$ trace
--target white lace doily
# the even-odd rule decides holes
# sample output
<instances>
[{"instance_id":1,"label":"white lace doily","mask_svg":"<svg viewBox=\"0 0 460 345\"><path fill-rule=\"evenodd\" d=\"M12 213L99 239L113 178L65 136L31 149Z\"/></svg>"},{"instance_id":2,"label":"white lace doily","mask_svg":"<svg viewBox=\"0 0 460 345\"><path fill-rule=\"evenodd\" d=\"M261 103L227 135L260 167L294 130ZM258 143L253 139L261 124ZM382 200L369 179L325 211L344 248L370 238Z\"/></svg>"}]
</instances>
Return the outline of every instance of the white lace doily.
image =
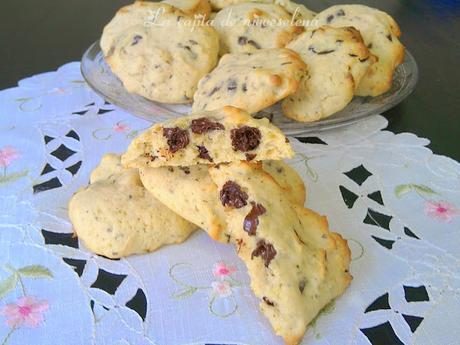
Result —
<instances>
[{"instance_id":1,"label":"white lace doily","mask_svg":"<svg viewBox=\"0 0 460 345\"><path fill-rule=\"evenodd\" d=\"M161 345L224 344L274 345L282 343L258 309L258 302L251 292L246 270L231 246L214 243L200 230L183 244L164 247L152 254L112 260L92 254L73 236L66 209L69 198L77 189L88 183L89 174L105 152L124 152L132 137L151 125L105 102L87 87L80 74L78 63L68 63L55 72L42 74L20 81L18 87L0 92L0 343L9 344L157 344ZM304 179L308 192L307 206L328 216L330 228L341 233L349 242L353 256L351 269L354 279L346 293L327 307L307 331L303 344L388 344L447 345L460 344L460 210L460 165L451 159L435 155L425 146L430 142L407 133L397 135L383 130L388 122L381 116L374 116L357 124L291 141L298 154L291 162Z\"/></svg>"}]
</instances>

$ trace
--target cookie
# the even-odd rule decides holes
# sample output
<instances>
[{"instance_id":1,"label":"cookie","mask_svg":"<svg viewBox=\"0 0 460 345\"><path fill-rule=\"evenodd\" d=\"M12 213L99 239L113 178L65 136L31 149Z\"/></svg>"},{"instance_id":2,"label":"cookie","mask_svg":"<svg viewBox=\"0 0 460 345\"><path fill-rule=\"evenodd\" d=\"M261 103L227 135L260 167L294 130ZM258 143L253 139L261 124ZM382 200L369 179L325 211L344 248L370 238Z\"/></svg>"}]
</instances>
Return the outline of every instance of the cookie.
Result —
<instances>
[{"instance_id":1,"label":"cookie","mask_svg":"<svg viewBox=\"0 0 460 345\"><path fill-rule=\"evenodd\" d=\"M288 158L295 155L288 140L281 131L266 119L254 119L247 113L237 108L226 106L219 110L198 112L194 115L183 117L155 125L132 141L127 151L122 157L122 165L129 167L189 166L197 164L217 164L237 160L266 160Z\"/></svg>"},{"instance_id":2,"label":"cookie","mask_svg":"<svg viewBox=\"0 0 460 345\"><path fill-rule=\"evenodd\" d=\"M298 34L303 30L302 28L291 24L291 16L283 7L274 4L254 3L243 3L226 7L217 13L214 19L213 25L219 34L220 40L220 54L231 53L244 53L253 52L259 49L280 48L284 47Z\"/></svg>"},{"instance_id":3,"label":"cookie","mask_svg":"<svg viewBox=\"0 0 460 345\"><path fill-rule=\"evenodd\" d=\"M313 30L305 32L288 45L289 49L298 52L308 67L308 73L304 75L297 91L282 101L282 108L284 115L297 121L308 122L316 121L329 116L343 109L352 99L358 86L370 67L376 60L374 56L370 54L359 32L351 27L336 28L324 26Z\"/></svg>"},{"instance_id":4,"label":"cookie","mask_svg":"<svg viewBox=\"0 0 460 345\"><path fill-rule=\"evenodd\" d=\"M198 18L198 16L202 16L204 19L208 18L211 12L211 5L209 0L165 0L161 3L166 3L177 8L181 10L188 15Z\"/></svg>"},{"instance_id":5,"label":"cookie","mask_svg":"<svg viewBox=\"0 0 460 345\"><path fill-rule=\"evenodd\" d=\"M359 30L370 52L375 55L378 59L369 69L356 90L356 95L363 96L377 96L386 92L390 89L392 85L393 75L396 67L402 63L404 59L404 47L399 40L401 33L399 26L392 17L385 13L376 9L361 5L337 5L329 8L321 12L315 17L315 21L320 25L328 25L336 27L352 26Z\"/></svg>"},{"instance_id":6,"label":"cookie","mask_svg":"<svg viewBox=\"0 0 460 345\"><path fill-rule=\"evenodd\" d=\"M298 25L302 25L309 26L305 24L310 24L311 20L315 17L316 13L312 11L302 4L299 4L289 0L274 0L274 3L280 5L290 14L294 24Z\"/></svg>"},{"instance_id":7,"label":"cookie","mask_svg":"<svg viewBox=\"0 0 460 345\"><path fill-rule=\"evenodd\" d=\"M183 242L197 227L172 211L156 199L142 186L137 169L123 169L119 162L119 156L112 154L105 156L91 176L91 184L74 195L69 202L69 216L76 234L92 252L111 258L118 258L136 254L151 252L164 245Z\"/></svg>"},{"instance_id":8,"label":"cookie","mask_svg":"<svg viewBox=\"0 0 460 345\"><path fill-rule=\"evenodd\" d=\"M208 172L208 165L195 165L190 167L177 167L143 168L139 169L140 176L143 184L155 197L172 210L178 213L191 222L206 230L211 237L217 241L226 242L230 239L226 229L225 212L223 206L217 200L218 193L217 188L211 179ZM284 191L291 202L302 206L305 201L305 187L301 178L294 169L281 161L263 161L262 167Z\"/></svg>"},{"instance_id":9,"label":"cookie","mask_svg":"<svg viewBox=\"0 0 460 345\"><path fill-rule=\"evenodd\" d=\"M276 4L282 6L289 14L294 15L294 20L311 20L315 15L315 13L307 8L303 5L294 2L289 0L211 0L211 7L217 11L229 6L244 3L259 3Z\"/></svg>"},{"instance_id":10,"label":"cookie","mask_svg":"<svg viewBox=\"0 0 460 345\"><path fill-rule=\"evenodd\" d=\"M192 111L211 110L219 109L226 105L230 105L245 110L250 113L255 113L273 104L296 91L301 77L306 72L306 65L296 53L284 48L256 50L252 53L227 54L222 57L217 67L210 73L201 79L194 97L194 101Z\"/></svg>"},{"instance_id":11,"label":"cookie","mask_svg":"<svg viewBox=\"0 0 460 345\"><path fill-rule=\"evenodd\" d=\"M253 164L245 162L234 162L210 168L209 173L219 192L220 201L225 209L226 223L230 241L235 244L239 256L246 264L251 281L251 288L260 300L260 308L271 324L275 332L283 338L286 344L297 344L301 341L307 326L326 304L344 292L352 279L349 273L350 251L345 240L339 235L329 231L326 218L302 206L293 204L286 198L286 194L265 171Z\"/></svg>"},{"instance_id":12,"label":"cookie","mask_svg":"<svg viewBox=\"0 0 460 345\"><path fill-rule=\"evenodd\" d=\"M194 19L178 9L165 3L158 3L138 1L131 5L121 8L110 22L104 29L100 43L105 59L112 71L122 82L127 91L155 101L169 103L191 103L199 80L215 66L218 58L219 40L217 32L210 26L190 26Z\"/></svg>"}]
</instances>

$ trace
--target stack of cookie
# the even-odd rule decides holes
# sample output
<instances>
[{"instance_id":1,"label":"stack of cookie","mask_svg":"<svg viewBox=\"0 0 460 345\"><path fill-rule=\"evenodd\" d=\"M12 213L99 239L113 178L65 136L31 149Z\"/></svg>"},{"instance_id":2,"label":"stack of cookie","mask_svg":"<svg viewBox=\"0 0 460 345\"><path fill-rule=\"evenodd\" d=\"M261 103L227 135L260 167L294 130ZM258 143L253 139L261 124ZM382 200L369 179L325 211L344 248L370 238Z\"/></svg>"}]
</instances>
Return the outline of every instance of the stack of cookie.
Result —
<instances>
[{"instance_id":1,"label":"stack of cookie","mask_svg":"<svg viewBox=\"0 0 460 345\"><path fill-rule=\"evenodd\" d=\"M305 197L305 186L296 172L281 160L295 155L289 142L279 129L269 123L268 119L255 119L246 112L229 105L218 110L206 111L154 126L132 141L126 153L121 156L107 155L92 175L90 185L73 196L69 206L69 214L77 235L92 251L113 258L152 251L162 245L182 242L198 227L204 230L216 241L234 244L238 255L246 264L255 296L260 299L260 309L269 320L276 334L282 336L287 344L299 344L307 326L325 305L344 292L351 280L349 272L350 252L346 242L340 235L329 231L326 218L304 207Z\"/></svg>"},{"instance_id":2,"label":"stack of cookie","mask_svg":"<svg viewBox=\"0 0 460 345\"><path fill-rule=\"evenodd\" d=\"M101 40L101 47L107 62L127 90L157 102L182 104L193 103L192 111L215 110L227 105L234 106L253 114L281 101L282 114L292 119L303 122L312 122L330 116L344 108L356 96L379 96L391 88L394 71L404 58L404 48L399 39L401 32L396 22L384 12L362 5L345 5L333 6L315 15L304 6L286 0L193 0L166 0L160 3L140 1L122 8L105 28Z\"/></svg>"}]
</instances>

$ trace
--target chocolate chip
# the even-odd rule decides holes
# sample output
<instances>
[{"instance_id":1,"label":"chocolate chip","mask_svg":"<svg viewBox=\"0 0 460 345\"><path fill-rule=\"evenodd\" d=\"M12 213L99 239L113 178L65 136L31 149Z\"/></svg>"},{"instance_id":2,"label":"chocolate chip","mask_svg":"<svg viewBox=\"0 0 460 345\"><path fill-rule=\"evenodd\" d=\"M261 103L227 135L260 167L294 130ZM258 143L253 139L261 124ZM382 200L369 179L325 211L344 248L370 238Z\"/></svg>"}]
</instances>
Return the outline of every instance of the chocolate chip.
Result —
<instances>
[{"instance_id":1,"label":"chocolate chip","mask_svg":"<svg viewBox=\"0 0 460 345\"><path fill-rule=\"evenodd\" d=\"M187 45L183 45L182 43L179 43L176 45L180 48L182 48L186 50L189 54L192 59L196 59L198 57L196 53L192 51L191 47Z\"/></svg>"},{"instance_id":2,"label":"chocolate chip","mask_svg":"<svg viewBox=\"0 0 460 345\"><path fill-rule=\"evenodd\" d=\"M251 236L257 235L256 234L256 232L259 221L258 217L266 213L266 210L263 205L252 202L252 208L245 218L243 224L243 229Z\"/></svg>"},{"instance_id":3,"label":"chocolate chip","mask_svg":"<svg viewBox=\"0 0 460 345\"><path fill-rule=\"evenodd\" d=\"M150 154L150 156L149 154L150 160L151 162L155 161L158 157L155 155Z\"/></svg>"},{"instance_id":4,"label":"chocolate chip","mask_svg":"<svg viewBox=\"0 0 460 345\"><path fill-rule=\"evenodd\" d=\"M243 92L247 92L247 85L248 84L244 83L242 85L242 90Z\"/></svg>"},{"instance_id":5,"label":"chocolate chip","mask_svg":"<svg viewBox=\"0 0 460 345\"><path fill-rule=\"evenodd\" d=\"M336 40L336 43L343 43L344 41L340 39Z\"/></svg>"},{"instance_id":6,"label":"chocolate chip","mask_svg":"<svg viewBox=\"0 0 460 345\"><path fill-rule=\"evenodd\" d=\"M203 159L210 160L208 161L213 162L213 160L210 156L208 151L205 146L197 146L197 147L199 151L198 157Z\"/></svg>"},{"instance_id":7,"label":"chocolate chip","mask_svg":"<svg viewBox=\"0 0 460 345\"><path fill-rule=\"evenodd\" d=\"M144 38L140 35L135 35L133 38L133 43L132 41L131 46L133 46L139 43L140 40Z\"/></svg>"},{"instance_id":8,"label":"chocolate chip","mask_svg":"<svg viewBox=\"0 0 460 345\"><path fill-rule=\"evenodd\" d=\"M238 43L239 45L243 45L247 44L247 37L243 36L239 36L241 37L238 37Z\"/></svg>"},{"instance_id":9,"label":"chocolate chip","mask_svg":"<svg viewBox=\"0 0 460 345\"><path fill-rule=\"evenodd\" d=\"M260 143L261 135L260 130L254 127L242 126L243 127L236 128L231 130L231 134L232 146L235 151L239 150L240 151L245 152L256 149Z\"/></svg>"},{"instance_id":10,"label":"chocolate chip","mask_svg":"<svg viewBox=\"0 0 460 345\"><path fill-rule=\"evenodd\" d=\"M306 280L301 280L299 283L299 287L298 285L300 293L304 293L303 292L305 288L306 282Z\"/></svg>"},{"instance_id":11,"label":"chocolate chip","mask_svg":"<svg viewBox=\"0 0 460 345\"><path fill-rule=\"evenodd\" d=\"M347 54L351 57L357 57L357 55L355 54Z\"/></svg>"},{"instance_id":12,"label":"chocolate chip","mask_svg":"<svg viewBox=\"0 0 460 345\"><path fill-rule=\"evenodd\" d=\"M227 90L231 92L235 91L237 88L237 81L233 79L229 79L228 82L227 86Z\"/></svg>"},{"instance_id":13,"label":"chocolate chip","mask_svg":"<svg viewBox=\"0 0 460 345\"><path fill-rule=\"evenodd\" d=\"M366 62L369 58L369 56L363 59L359 59L360 62L362 63Z\"/></svg>"},{"instance_id":14,"label":"chocolate chip","mask_svg":"<svg viewBox=\"0 0 460 345\"><path fill-rule=\"evenodd\" d=\"M197 44L199 43L194 40L190 39L189 42L193 45L199 45Z\"/></svg>"},{"instance_id":15,"label":"chocolate chip","mask_svg":"<svg viewBox=\"0 0 460 345\"><path fill-rule=\"evenodd\" d=\"M189 141L188 132L177 127L173 127L175 128L163 128L163 136L167 139L167 143L169 147L170 153L174 153L181 149L185 148L189 143Z\"/></svg>"},{"instance_id":16,"label":"chocolate chip","mask_svg":"<svg viewBox=\"0 0 460 345\"><path fill-rule=\"evenodd\" d=\"M208 95L209 97L216 93L216 92L220 90L220 87L214 87L209 93Z\"/></svg>"},{"instance_id":17,"label":"chocolate chip","mask_svg":"<svg viewBox=\"0 0 460 345\"><path fill-rule=\"evenodd\" d=\"M329 15L326 19L327 23L329 23L334 19L334 15Z\"/></svg>"},{"instance_id":18,"label":"chocolate chip","mask_svg":"<svg viewBox=\"0 0 460 345\"><path fill-rule=\"evenodd\" d=\"M341 9L337 11L336 14L338 16L345 16L345 13L343 9Z\"/></svg>"},{"instance_id":19,"label":"chocolate chip","mask_svg":"<svg viewBox=\"0 0 460 345\"><path fill-rule=\"evenodd\" d=\"M367 46L368 49L371 49L373 45L371 44L373 43L369 43Z\"/></svg>"},{"instance_id":20,"label":"chocolate chip","mask_svg":"<svg viewBox=\"0 0 460 345\"><path fill-rule=\"evenodd\" d=\"M204 117L192 120L191 125L191 131L196 134L201 134L206 133L210 131L217 130L223 130L226 128L220 123L212 121L205 117Z\"/></svg>"},{"instance_id":21,"label":"chocolate chip","mask_svg":"<svg viewBox=\"0 0 460 345\"><path fill-rule=\"evenodd\" d=\"M174 172L174 168L172 167L168 167L168 171L170 172Z\"/></svg>"},{"instance_id":22,"label":"chocolate chip","mask_svg":"<svg viewBox=\"0 0 460 345\"><path fill-rule=\"evenodd\" d=\"M386 36L388 40L392 42L393 41L392 36L393 35L389 34Z\"/></svg>"},{"instance_id":23,"label":"chocolate chip","mask_svg":"<svg viewBox=\"0 0 460 345\"><path fill-rule=\"evenodd\" d=\"M273 302L265 296L262 298L264 302L268 305L273 307L274 306L274 302Z\"/></svg>"},{"instance_id":24,"label":"chocolate chip","mask_svg":"<svg viewBox=\"0 0 460 345\"><path fill-rule=\"evenodd\" d=\"M285 62L281 64L281 66L286 65L292 64L292 62Z\"/></svg>"},{"instance_id":25,"label":"chocolate chip","mask_svg":"<svg viewBox=\"0 0 460 345\"><path fill-rule=\"evenodd\" d=\"M183 171L186 175L190 174L190 170L189 167L179 167L179 169Z\"/></svg>"},{"instance_id":26,"label":"chocolate chip","mask_svg":"<svg viewBox=\"0 0 460 345\"><path fill-rule=\"evenodd\" d=\"M318 51L317 52L313 46L311 46L307 49L318 55L324 55L329 54L335 51L334 49L330 50Z\"/></svg>"},{"instance_id":27,"label":"chocolate chip","mask_svg":"<svg viewBox=\"0 0 460 345\"><path fill-rule=\"evenodd\" d=\"M275 249L272 244L267 243L263 240L260 240L251 255L251 260L255 257L259 257L259 256L264 260L265 266L266 267L268 267L271 261L276 255L277 253Z\"/></svg>"},{"instance_id":28,"label":"chocolate chip","mask_svg":"<svg viewBox=\"0 0 460 345\"><path fill-rule=\"evenodd\" d=\"M220 192L220 199L223 205L223 206L227 206L237 208L241 208L247 205L248 196L241 188L238 184L232 181L227 181L223 186L222 190Z\"/></svg>"},{"instance_id":29,"label":"chocolate chip","mask_svg":"<svg viewBox=\"0 0 460 345\"><path fill-rule=\"evenodd\" d=\"M252 40L248 40L247 43L257 49L261 49L261 46L259 44Z\"/></svg>"},{"instance_id":30,"label":"chocolate chip","mask_svg":"<svg viewBox=\"0 0 460 345\"><path fill-rule=\"evenodd\" d=\"M258 154L254 154L246 153L245 156L246 156L246 160L248 161L252 161L257 155Z\"/></svg>"}]
</instances>

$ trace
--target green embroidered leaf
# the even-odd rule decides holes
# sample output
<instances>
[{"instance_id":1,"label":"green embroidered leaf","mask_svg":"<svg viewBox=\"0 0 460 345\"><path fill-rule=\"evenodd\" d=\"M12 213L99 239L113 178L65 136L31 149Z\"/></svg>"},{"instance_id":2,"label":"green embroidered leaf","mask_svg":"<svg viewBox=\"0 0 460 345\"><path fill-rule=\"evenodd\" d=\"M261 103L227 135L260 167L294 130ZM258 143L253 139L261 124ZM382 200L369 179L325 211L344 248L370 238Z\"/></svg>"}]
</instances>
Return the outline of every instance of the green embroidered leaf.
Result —
<instances>
[{"instance_id":1,"label":"green embroidered leaf","mask_svg":"<svg viewBox=\"0 0 460 345\"><path fill-rule=\"evenodd\" d=\"M438 194L433 190L426 185L418 184L403 184L395 187L395 195L399 198L408 193L411 191L415 191L420 194L428 194L432 195L433 194Z\"/></svg>"},{"instance_id":2,"label":"green embroidered leaf","mask_svg":"<svg viewBox=\"0 0 460 345\"><path fill-rule=\"evenodd\" d=\"M0 185L10 183L15 181L29 174L27 169L19 172L9 174L5 176L0 176Z\"/></svg>"},{"instance_id":3,"label":"green embroidered leaf","mask_svg":"<svg viewBox=\"0 0 460 345\"><path fill-rule=\"evenodd\" d=\"M18 278L17 274L14 273L4 280L0 282L0 298L2 298L10 291L14 289L17 283L18 279Z\"/></svg>"},{"instance_id":4,"label":"green embroidered leaf","mask_svg":"<svg viewBox=\"0 0 460 345\"><path fill-rule=\"evenodd\" d=\"M197 290L197 289L192 287L192 288L187 289L181 292L175 293L173 294L173 298L177 299L181 299L189 297L193 295Z\"/></svg>"},{"instance_id":5,"label":"green embroidered leaf","mask_svg":"<svg viewBox=\"0 0 460 345\"><path fill-rule=\"evenodd\" d=\"M410 184L403 184L395 187L395 195L399 198L406 194L412 190L412 185Z\"/></svg>"},{"instance_id":6,"label":"green embroidered leaf","mask_svg":"<svg viewBox=\"0 0 460 345\"><path fill-rule=\"evenodd\" d=\"M83 80L73 80L69 82L72 82L70 83L79 84L85 84L87 83Z\"/></svg>"},{"instance_id":7,"label":"green embroidered leaf","mask_svg":"<svg viewBox=\"0 0 460 345\"><path fill-rule=\"evenodd\" d=\"M50 278L54 277L50 270L43 266L39 265L32 265L30 266L26 266L19 269L18 272L22 275L27 277L38 278Z\"/></svg>"},{"instance_id":8,"label":"green embroidered leaf","mask_svg":"<svg viewBox=\"0 0 460 345\"><path fill-rule=\"evenodd\" d=\"M428 187L424 185L422 185L412 184L412 188L416 191L423 194L438 194L435 191Z\"/></svg>"},{"instance_id":9,"label":"green embroidered leaf","mask_svg":"<svg viewBox=\"0 0 460 345\"><path fill-rule=\"evenodd\" d=\"M24 102L32 99L32 97L27 97L23 98L19 98L15 99L15 101L20 102Z\"/></svg>"},{"instance_id":10,"label":"green embroidered leaf","mask_svg":"<svg viewBox=\"0 0 460 345\"><path fill-rule=\"evenodd\" d=\"M137 136L137 135L139 131L137 130L133 130L129 132L126 136L128 139L132 139Z\"/></svg>"}]
</instances>

